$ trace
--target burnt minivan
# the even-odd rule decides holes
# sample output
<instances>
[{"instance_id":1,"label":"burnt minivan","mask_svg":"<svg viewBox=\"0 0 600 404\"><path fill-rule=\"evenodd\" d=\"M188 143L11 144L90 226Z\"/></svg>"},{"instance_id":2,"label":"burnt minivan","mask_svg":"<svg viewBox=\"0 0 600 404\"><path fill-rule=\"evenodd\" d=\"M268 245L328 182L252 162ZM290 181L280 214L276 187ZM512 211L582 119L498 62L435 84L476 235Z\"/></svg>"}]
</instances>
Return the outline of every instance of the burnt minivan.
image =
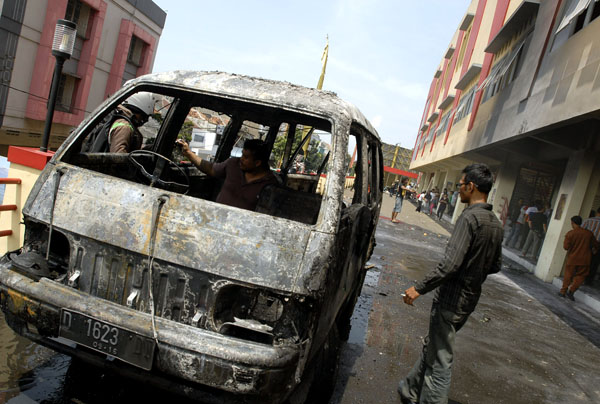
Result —
<instances>
[{"instance_id":1,"label":"burnt minivan","mask_svg":"<svg viewBox=\"0 0 600 404\"><path fill-rule=\"evenodd\" d=\"M18 333L38 343L81 360L135 378L182 386L178 391L208 402L325 402L335 377L340 341L348 337L351 316L365 277L365 264L373 248L383 189L381 144L375 130L358 109L331 93L286 83L218 72L176 72L146 75L130 81L86 118L62 145L40 175L22 211L26 231L23 248L6 254L0 261L0 303L9 325ZM216 163L240 154L245 139L262 139L271 151L270 166L278 181L260 191L255 212L215 202L222 181L206 175L181 159L175 140L185 138L195 153ZM125 100L141 91L154 94L154 114L142 128L143 148L129 153L92 152L86 147L112 113Z\"/></svg>"}]
</instances>

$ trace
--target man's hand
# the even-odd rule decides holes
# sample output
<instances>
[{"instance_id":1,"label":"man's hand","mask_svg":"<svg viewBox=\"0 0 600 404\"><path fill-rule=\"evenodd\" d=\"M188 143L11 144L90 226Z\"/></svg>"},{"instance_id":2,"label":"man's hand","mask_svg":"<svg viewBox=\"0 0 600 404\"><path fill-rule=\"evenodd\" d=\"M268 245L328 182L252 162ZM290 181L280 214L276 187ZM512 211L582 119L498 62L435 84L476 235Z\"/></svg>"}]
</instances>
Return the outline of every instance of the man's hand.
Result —
<instances>
[{"instance_id":1,"label":"man's hand","mask_svg":"<svg viewBox=\"0 0 600 404\"><path fill-rule=\"evenodd\" d=\"M405 290L405 293L403 297L404 303L408 304L409 305L413 305L413 303L420 295L420 293L416 291L415 287L413 286L408 289Z\"/></svg>"},{"instance_id":2,"label":"man's hand","mask_svg":"<svg viewBox=\"0 0 600 404\"><path fill-rule=\"evenodd\" d=\"M188 157L191 151L188 144L185 140L181 139L177 139L176 142L175 142L177 146L181 148L181 151L184 156Z\"/></svg>"}]
</instances>

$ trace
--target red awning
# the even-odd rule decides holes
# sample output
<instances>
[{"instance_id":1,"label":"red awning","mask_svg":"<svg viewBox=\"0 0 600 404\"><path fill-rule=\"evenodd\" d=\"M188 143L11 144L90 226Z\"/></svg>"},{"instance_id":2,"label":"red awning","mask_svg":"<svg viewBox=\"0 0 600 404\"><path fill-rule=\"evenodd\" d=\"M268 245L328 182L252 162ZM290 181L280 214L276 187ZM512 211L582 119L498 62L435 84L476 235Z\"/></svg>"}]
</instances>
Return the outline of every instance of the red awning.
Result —
<instances>
[{"instance_id":1,"label":"red awning","mask_svg":"<svg viewBox=\"0 0 600 404\"><path fill-rule=\"evenodd\" d=\"M417 179L419 174L406 171L394 168L388 166L384 166L384 170L385 172L389 172L393 174L396 174L411 178Z\"/></svg>"}]
</instances>

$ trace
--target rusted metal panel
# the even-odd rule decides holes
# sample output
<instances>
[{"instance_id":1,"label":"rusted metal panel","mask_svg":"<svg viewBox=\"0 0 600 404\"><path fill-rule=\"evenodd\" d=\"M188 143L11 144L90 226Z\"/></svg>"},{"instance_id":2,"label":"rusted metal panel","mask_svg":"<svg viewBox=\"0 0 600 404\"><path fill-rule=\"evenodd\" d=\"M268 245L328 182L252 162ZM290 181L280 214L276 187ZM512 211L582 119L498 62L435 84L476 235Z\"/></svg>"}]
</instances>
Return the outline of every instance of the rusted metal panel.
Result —
<instances>
[{"instance_id":1,"label":"rusted metal panel","mask_svg":"<svg viewBox=\"0 0 600 404\"><path fill-rule=\"evenodd\" d=\"M58 228L126 249L133 253L148 255L153 204L162 195L168 195L169 199L161 213L156 240L155 259L205 271L231 279L290 292L306 293L306 289L294 290L294 277L301 262L310 232L310 227L303 224L164 191L110 177L71 166L62 177L54 210L54 225ZM29 216L49 224L51 206L46 200L52 199L55 177L51 176L44 185L28 212Z\"/></svg>"}]
</instances>

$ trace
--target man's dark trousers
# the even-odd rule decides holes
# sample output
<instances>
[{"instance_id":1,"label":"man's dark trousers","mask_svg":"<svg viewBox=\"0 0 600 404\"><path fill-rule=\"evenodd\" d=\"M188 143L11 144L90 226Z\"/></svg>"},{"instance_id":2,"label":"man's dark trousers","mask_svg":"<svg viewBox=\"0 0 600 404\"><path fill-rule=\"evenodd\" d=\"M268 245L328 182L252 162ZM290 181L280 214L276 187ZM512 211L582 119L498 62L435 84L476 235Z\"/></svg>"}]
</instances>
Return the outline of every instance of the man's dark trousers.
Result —
<instances>
[{"instance_id":1,"label":"man's dark trousers","mask_svg":"<svg viewBox=\"0 0 600 404\"><path fill-rule=\"evenodd\" d=\"M448 310L441 309L438 304L434 302L431 309L430 318L429 333L425 340L420 357L400 386L400 394L405 401L423 404L446 403L451 379L451 370L453 359L453 351L456 332L464 325L470 314L460 315Z\"/></svg>"}]
</instances>

